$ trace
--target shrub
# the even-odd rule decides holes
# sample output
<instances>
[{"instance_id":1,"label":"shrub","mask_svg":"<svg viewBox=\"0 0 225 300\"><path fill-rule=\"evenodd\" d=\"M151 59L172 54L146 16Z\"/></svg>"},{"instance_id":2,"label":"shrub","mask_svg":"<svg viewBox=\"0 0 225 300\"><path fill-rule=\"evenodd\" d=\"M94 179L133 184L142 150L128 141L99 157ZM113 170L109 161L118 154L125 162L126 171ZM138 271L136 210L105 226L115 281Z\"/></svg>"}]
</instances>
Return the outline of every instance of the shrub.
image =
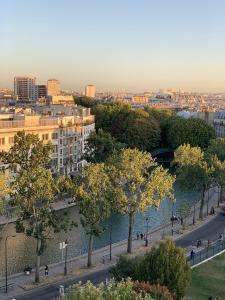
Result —
<instances>
[{"instance_id":1,"label":"shrub","mask_svg":"<svg viewBox=\"0 0 225 300\"><path fill-rule=\"evenodd\" d=\"M148 294L156 300L174 300L174 296L172 295L166 286L162 286L158 284L150 285L149 283L145 282L140 282L136 281L134 285L134 288L136 292L141 293L144 297L147 293Z\"/></svg>"},{"instance_id":2,"label":"shrub","mask_svg":"<svg viewBox=\"0 0 225 300\"><path fill-rule=\"evenodd\" d=\"M175 299L182 299L190 282L190 268L187 263L185 254L183 249L175 246L175 244L170 240L160 243L158 247L153 247L151 251L142 256L134 258L121 258L115 267L112 268L111 271L116 280L121 280L121 278L125 278L130 277L133 281L147 282L151 284L159 284L168 287L169 291L175 295Z\"/></svg>"}]
</instances>

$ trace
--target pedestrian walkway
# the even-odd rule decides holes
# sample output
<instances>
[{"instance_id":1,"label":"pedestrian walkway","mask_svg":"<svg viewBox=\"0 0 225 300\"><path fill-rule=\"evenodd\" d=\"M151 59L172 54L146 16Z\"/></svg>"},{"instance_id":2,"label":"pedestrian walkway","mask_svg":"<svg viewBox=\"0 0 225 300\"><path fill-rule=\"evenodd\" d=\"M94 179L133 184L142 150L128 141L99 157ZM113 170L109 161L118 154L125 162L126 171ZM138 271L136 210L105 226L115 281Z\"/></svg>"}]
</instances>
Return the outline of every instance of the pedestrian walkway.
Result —
<instances>
[{"instance_id":1,"label":"pedestrian walkway","mask_svg":"<svg viewBox=\"0 0 225 300\"><path fill-rule=\"evenodd\" d=\"M197 221L195 225L193 225L193 217L191 214L186 221L186 230L182 229L180 222L175 222L172 229L172 224L171 222L160 227L148 233L148 247L145 246L145 239L137 239L135 234L133 241L133 255L143 253L150 249L156 243L166 236L169 236L175 240L185 236L187 234L213 219L220 209L216 208L217 198L215 192L211 192L211 204L215 206L215 215L210 215L202 221ZM97 250L93 252L93 267L90 269L86 268L87 256L86 254L75 258L68 261L67 265L68 273L66 279L79 277L85 275L107 268L116 263L119 255L126 253L127 242L126 240L112 245L112 261L109 261L109 246ZM0 299L11 299L17 295L22 294L27 290L36 287L33 285L34 279L34 272L31 275L19 274L12 275L9 279L9 283L15 283L14 289L10 289L7 296L0 290ZM59 263L55 264L49 265L49 276L44 276L44 266L41 270L41 282L40 286L64 280L63 271L64 273L64 263ZM199 205L195 208L196 216L199 212ZM0 288L4 283L4 277L0 281ZM207 206L204 209L204 215L207 215ZM173 230L173 236L171 235Z\"/></svg>"}]
</instances>

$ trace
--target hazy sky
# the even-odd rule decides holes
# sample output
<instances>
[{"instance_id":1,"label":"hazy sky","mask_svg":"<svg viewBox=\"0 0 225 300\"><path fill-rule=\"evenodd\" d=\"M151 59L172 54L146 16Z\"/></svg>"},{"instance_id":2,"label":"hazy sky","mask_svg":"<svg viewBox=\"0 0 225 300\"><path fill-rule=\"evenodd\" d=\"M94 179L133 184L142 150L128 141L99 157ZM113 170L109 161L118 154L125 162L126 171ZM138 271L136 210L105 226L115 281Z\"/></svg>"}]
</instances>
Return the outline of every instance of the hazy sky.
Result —
<instances>
[{"instance_id":1,"label":"hazy sky","mask_svg":"<svg viewBox=\"0 0 225 300\"><path fill-rule=\"evenodd\" d=\"M124 89L132 91L140 91L168 87L181 87L185 89L208 91L225 91L225 0L3 0L0 7L0 86L11 86L14 75L35 75L39 83L43 83L49 78L56 78L60 80L63 88L81 89L88 83L94 83L98 89Z\"/></svg>"}]
</instances>

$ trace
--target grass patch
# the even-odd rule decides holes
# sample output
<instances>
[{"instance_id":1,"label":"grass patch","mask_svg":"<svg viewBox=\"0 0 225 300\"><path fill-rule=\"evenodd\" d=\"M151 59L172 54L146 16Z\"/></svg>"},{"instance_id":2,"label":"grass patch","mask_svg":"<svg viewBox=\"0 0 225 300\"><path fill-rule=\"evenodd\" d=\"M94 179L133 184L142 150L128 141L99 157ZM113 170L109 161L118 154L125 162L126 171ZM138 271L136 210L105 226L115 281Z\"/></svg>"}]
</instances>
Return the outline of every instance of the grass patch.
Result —
<instances>
[{"instance_id":1,"label":"grass patch","mask_svg":"<svg viewBox=\"0 0 225 300\"><path fill-rule=\"evenodd\" d=\"M207 300L211 295L214 299L221 300L225 300L225 254L222 254L192 270L191 286L190 287L186 299L197 300Z\"/></svg>"}]
</instances>

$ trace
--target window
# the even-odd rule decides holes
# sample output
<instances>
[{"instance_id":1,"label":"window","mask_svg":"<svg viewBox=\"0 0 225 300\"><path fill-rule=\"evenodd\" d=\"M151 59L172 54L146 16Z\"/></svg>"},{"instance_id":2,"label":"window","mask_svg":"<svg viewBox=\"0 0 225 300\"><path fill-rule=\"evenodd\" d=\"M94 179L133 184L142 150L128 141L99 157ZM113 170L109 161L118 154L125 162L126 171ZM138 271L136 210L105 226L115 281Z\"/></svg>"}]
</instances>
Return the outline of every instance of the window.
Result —
<instances>
[{"instance_id":1,"label":"window","mask_svg":"<svg viewBox=\"0 0 225 300\"><path fill-rule=\"evenodd\" d=\"M48 134L42 134L42 139L43 141L48 140L49 136Z\"/></svg>"},{"instance_id":2,"label":"window","mask_svg":"<svg viewBox=\"0 0 225 300\"><path fill-rule=\"evenodd\" d=\"M0 146L6 145L5 144L5 138L3 137L1 138L0 139Z\"/></svg>"},{"instance_id":3,"label":"window","mask_svg":"<svg viewBox=\"0 0 225 300\"><path fill-rule=\"evenodd\" d=\"M58 139L58 134L59 133L55 132L53 133L52 134L52 139L55 139L53 140Z\"/></svg>"},{"instance_id":4,"label":"window","mask_svg":"<svg viewBox=\"0 0 225 300\"><path fill-rule=\"evenodd\" d=\"M14 142L14 136L10 137L9 138L9 144L13 144Z\"/></svg>"}]
</instances>

